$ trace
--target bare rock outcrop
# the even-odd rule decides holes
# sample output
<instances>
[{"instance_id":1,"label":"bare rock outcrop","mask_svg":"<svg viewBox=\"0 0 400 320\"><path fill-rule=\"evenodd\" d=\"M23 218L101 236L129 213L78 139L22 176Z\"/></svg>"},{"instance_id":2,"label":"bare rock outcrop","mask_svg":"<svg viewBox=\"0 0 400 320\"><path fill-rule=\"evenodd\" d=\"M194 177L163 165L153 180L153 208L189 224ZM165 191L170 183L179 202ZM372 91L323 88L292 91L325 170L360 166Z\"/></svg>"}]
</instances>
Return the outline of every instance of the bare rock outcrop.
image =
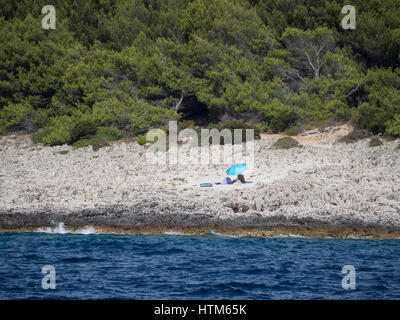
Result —
<instances>
[{"instance_id":1,"label":"bare rock outcrop","mask_svg":"<svg viewBox=\"0 0 400 320\"><path fill-rule=\"evenodd\" d=\"M230 186L215 185L211 188L199 188L200 183L221 181L225 175L226 165L169 165L154 167L143 162L144 147L132 142L116 142L97 151L93 151L90 147L74 150L69 146L50 147L32 144L29 135L13 135L0 138L0 228L4 230L53 226L61 222L73 227L89 225L131 229L158 227L163 228L198 228L211 229L270 228L275 226L309 228L378 228L389 232L400 229L400 153L396 148L398 142L387 142L375 148L369 148L365 139L351 144L341 144L334 140L302 141L303 148L277 150L269 148L277 139L266 136L256 142L254 167L245 177L253 183L242 185L237 184Z\"/></svg>"}]
</instances>

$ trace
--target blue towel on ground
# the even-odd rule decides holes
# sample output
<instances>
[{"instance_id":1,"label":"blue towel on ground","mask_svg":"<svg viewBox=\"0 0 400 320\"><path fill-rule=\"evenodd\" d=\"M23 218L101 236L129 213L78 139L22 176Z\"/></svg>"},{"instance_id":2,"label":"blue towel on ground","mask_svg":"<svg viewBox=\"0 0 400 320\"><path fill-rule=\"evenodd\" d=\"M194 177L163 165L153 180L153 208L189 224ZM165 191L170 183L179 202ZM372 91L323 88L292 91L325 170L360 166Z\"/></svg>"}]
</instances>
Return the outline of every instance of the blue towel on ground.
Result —
<instances>
[{"instance_id":1,"label":"blue towel on ground","mask_svg":"<svg viewBox=\"0 0 400 320\"><path fill-rule=\"evenodd\" d=\"M214 186L210 183L204 183L200 184L200 187L210 187Z\"/></svg>"}]
</instances>

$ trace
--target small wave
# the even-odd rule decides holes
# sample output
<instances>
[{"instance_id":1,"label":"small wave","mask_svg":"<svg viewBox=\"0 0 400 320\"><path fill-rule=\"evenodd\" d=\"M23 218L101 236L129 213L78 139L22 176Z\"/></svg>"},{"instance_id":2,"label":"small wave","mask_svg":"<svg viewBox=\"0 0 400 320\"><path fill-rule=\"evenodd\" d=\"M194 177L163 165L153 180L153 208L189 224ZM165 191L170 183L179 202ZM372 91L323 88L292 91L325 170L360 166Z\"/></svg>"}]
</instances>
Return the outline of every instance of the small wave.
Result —
<instances>
[{"instance_id":1,"label":"small wave","mask_svg":"<svg viewBox=\"0 0 400 320\"><path fill-rule=\"evenodd\" d=\"M229 235L216 232L213 230L209 231L211 232L205 233L204 232L203 236L210 237L211 235L211 237L228 238L239 238L243 236L241 236Z\"/></svg>"},{"instance_id":2,"label":"small wave","mask_svg":"<svg viewBox=\"0 0 400 320\"><path fill-rule=\"evenodd\" d=\"M90 234L97 234L98 232L95 228L91 227L84 227L86 228L79 229L72 233L74 233L87 235Z\"/></svg>"},{"instance_id":3,"label":"small wave","mask_svg":"<svg viewBox=\"0 0 400 320\"><path fill-rule=\"evenodd\" d=\"M310 238L305 236L294 234L279 234L281 235L277 236L277 238Z\"/></svg>"},{"instance_id":4,"label":"small wave","mask_svg":"<svg viewBox=\"0 0 400 320\"><path fill-rule=\"evenodd\" d=\"M51 233L62 234L71 233L71 231L66 228L65 229L64 223L60 222L57 226L53 228L49 227L43 228L39 228L38 227L37 232L46 233Z\"/></svg>"},{"instance_id":5,"label":"small wave","mask_svg":"<svg viewBox=\"0 0 400 320\"><path fill-rule=\"evenodd\" d=\"M185 235L183 233L171 231L167 231L169 232L166 232L163 234L168 235Z\"/></svg>"},{"instance_id":6,"label":"small wave","mask_svg":"<svg viewBox=\"0 0 400 320\"><path fill-rule=\"evenodd\" d=\"M229 235L216 232L213 230L208 231L210 232L199 234L186 234L169 230L171 231L164 232L165 235L169 235L190 236L188 237L196 236L214 238L238 238L243 236L241 236Z\"/></svg>"},{"instance_id":7,"label":"small wave","mask_svg":"<svg viewBox=\"0 0 400 320\"><path fill-rule=\"evenodd\" d=\"M63 234L73 233L74 234L82 234L86 235L91 234L95 234L99 232L94 228L92 227L86 227L73 231L69 229L65 226L63 222L60 222L57 226L52 228L50 227L43 228L39 228L38 227L37 232L44 233Z\"/></svg>"}]
</instances>

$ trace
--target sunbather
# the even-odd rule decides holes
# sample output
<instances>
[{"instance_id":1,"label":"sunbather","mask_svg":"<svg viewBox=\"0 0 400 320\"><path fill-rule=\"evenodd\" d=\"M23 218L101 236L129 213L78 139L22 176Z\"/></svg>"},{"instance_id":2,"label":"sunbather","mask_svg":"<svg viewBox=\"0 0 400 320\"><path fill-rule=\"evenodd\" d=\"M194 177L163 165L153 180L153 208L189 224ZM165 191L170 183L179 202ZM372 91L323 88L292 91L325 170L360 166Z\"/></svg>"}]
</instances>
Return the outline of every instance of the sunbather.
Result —
<instances>
[{"instance_id":1,"label":"sunbather","mask_svg":"<svg viewBox=\"0 0 400 320\"><path fill-rule=\"evenodd\" d=\"M232 181L230 177L227 177L223 179L222 184L232 184L235 182L233 181Z\"/></svg>"}]
</instances>

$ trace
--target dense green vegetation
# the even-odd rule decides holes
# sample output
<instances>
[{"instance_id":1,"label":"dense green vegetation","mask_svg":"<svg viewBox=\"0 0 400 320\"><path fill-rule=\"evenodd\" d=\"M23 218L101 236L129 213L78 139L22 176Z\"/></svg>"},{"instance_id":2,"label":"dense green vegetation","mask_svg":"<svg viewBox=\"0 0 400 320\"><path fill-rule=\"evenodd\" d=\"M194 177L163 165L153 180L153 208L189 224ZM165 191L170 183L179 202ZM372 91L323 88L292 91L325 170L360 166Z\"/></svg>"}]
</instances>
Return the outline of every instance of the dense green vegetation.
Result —
<instances>
[{"instance_id":1,"label":"dense green vegetation","mask_svg":"<svg viewBox=\"0 0 400 320\"><path fill-rule=\"evenodd\" d=\"M168 121L181 118L174 108L182 98L191 95L208 108L207 125L217 127L227 120L241 120L243 127L254 126L265 131L275 132L319 121L346 121L351 119L358 128L394 136L400 136L400 6L393 0L352 0L357 12L357 29L344 31L341 26L343 1L331 0L132 0L52 0L57 16L56 30L43 30L41 8L49 3L44 0L1 0L0 5L0 134L16 130L36 131L35 141L53 145L67 143L79 146L98 141L117 139L124 135L141 136L151 128L165 128Z\"/></svg>"}]
</instances>

